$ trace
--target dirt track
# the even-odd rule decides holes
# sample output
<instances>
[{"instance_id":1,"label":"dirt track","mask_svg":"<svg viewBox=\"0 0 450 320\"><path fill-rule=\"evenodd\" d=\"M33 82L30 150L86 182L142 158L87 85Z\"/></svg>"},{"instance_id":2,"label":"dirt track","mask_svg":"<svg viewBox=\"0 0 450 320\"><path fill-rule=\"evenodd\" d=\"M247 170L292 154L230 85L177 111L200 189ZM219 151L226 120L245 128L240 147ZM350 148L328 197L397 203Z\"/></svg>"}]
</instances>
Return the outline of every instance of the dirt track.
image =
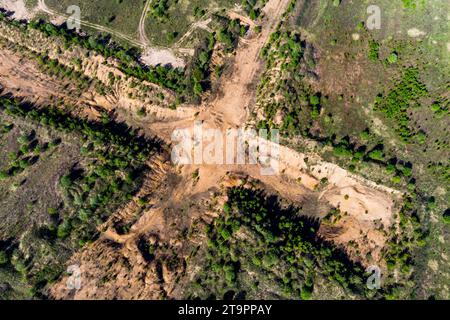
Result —
<instances>
[{"instance_id":1,"label":"dirt track","mask_svg":"<svg viewBox=\"0 0 450 320\"><path fill-rule=\"evenodd\" d=\"M148 13L150 9L150 6L152 2L152 0L147 0L144 6L144 7L139 23L138 31L140 39L141 42L146 45L149 45L150 42L146 34L145 29L145 21L147 17Z\"/></svg>"}]
</instances>

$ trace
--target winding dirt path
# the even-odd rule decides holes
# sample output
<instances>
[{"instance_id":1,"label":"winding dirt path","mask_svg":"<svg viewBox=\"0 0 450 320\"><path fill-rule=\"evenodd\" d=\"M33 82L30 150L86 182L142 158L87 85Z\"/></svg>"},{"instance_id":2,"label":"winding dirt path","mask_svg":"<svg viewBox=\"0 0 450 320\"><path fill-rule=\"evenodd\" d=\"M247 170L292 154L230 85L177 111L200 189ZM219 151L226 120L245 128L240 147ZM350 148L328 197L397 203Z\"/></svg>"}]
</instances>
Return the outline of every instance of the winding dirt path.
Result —
<instances>
[{"instance_id":1,"label":"winding dirt path","mask_svg":"<svg viewBox=\"0 0 450 320\"><path fill-rule=\"evenodd\" d=\"M150 44L150 41L147 36L145 30L145 21L147 17L148 13L150 9L150 6L152 2L152 0L147 0L144 6L144 7L139 23L138 31L140 39L141 42L147 46Z\"/></svg>"}]
</instances>

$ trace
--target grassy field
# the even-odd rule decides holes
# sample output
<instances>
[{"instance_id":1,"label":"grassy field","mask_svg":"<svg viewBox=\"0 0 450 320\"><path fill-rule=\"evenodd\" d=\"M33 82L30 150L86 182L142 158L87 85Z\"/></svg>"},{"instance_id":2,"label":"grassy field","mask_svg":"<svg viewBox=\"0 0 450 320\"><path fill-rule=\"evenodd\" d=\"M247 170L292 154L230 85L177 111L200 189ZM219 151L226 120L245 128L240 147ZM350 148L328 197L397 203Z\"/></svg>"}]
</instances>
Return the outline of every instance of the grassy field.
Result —
<instances>
[{"instance_id":1,"label":"grassy field","mask_svg":"<svg viewBox=\"0 0 450 320\"><path fill-rule=\"evenodd\" d=\"M61 1L57 0L46 0L45 2L49 8L62 13L66 13L67 7L71 5L76 5L80 7L81 11L81 19L93 23L108 27L128 35L138 38L138 28L141 15L144 8L145 0L103 0L97 1L75 0L65 0Z\"/></svg>"},{"instance_id":2,"label":"grassy field","mask_svg":"<svg viewBox=\"0 0 450 320\"><path fill-rule=\"evenodd\" d=\"M222 10L227 10L234 7L235 2L228 0L216 0L212 1L204 0L181 0L177 1L171 0L153 0L150 5L150 9L145 21L145 33L151 45L171 47L187 32L192 24L196 22L206 20L214 12L218 12ZM64 13L69 5L77 5L81 8L82 19L92 23L107 27L127 35L131 36L136 39L141 39L138 31L140 18L144 8L145 0L134 0L128 1L116 0L112 1L106 0L93 2L84 0L68 1L45 0L48 7L59 12Z\"/></svg>"},{"instance_id":3,"label":"grassy field","mask_svg":"<svg viewBox=\"0 0 450 320\"><path fill-rule=\"evenodd\" d=\"M36 275L45 272L49 280L55 276L56 266L55 262L62 261L68 258L69 251L61 242L49 237L51 230L57 227L57 211L64 210L64 199L59 186L59 178L83 159L78 152L82 144L79 140L69 136L64 137L53 130L49 130L19 119L13 119L2 112L0 120L2 131L0 139L0 146L3 151L0 161L0 168L2 175L0 183L0 251L6 255L11 264L0 264L0 281L9 284L8 289L0 294L5 298L22 298L29 297L33 286L24 278L24 274ZM17 249L20 242L21 250ZM46 264L48 268L44 272Z\"/></svg>"},{"instance_id":4,"label":"grassy field","mask_svg":"<svg viewBox=\"0 0 450 320\"><path fill-rule=\"evenodd\" d=\"M47 211L51 208L59 208L63 201L61 194L57 188L59 178L73 167L77 163L81 161L79 150L81 146L80 142L69 137L62 142L58 135L54 132L42 129L22 121L14 121L14 128L8 133L2 135L1 148L5 151L1 158L2 172L9 172L16 169L17 173L3 180L0 186L0 202L1 206L0 213L1 220L12 226L17 226L17 229L11 230L2 234L3 238L7 238L30 229L34 223L41 224L48 221ZM10 215L14 211L18 214ZM2 121L9 124L10 122ZM19 167L15 167L18 163Z\"/></svg>"},{"instance_id":5,"label":"grassy field","mask_svg":"<svg viewBox=\"0 0 450 320\"><path fill-rule=\"evenodd\" d=\"M166 1L160 0L154 0L152 8L161 2L165 2L165 7L164 14L158 14L155 9L151 9L146 21L146 32L152 43L158 45L171 46L189 30L190 25L196 22L206 20L213 12L217 12L223 9L229 9L234 7L235 2L230 0L181 0L177 1L171 0Z\"/></svg>"},{"instance_id":6,"label":"grassy field","mask_svg":"<svg viewBox=\"0 0 450 320\"><path fill-rule=\"evenodd\" d=\"M339 7L330 6L322 7L318 4L304 9L298 18L297 23L303 29L305 37L309 38L321 50L319 69L321 78L320 87L313 88L328 96L330 102L326 109L336 116L331 126L340 135L355 134L364 128L367 115L364 108L373 103L375 95L385 90L386 86L400 78L404 67L416 66L421 68L420 73L429 88L443 88L447 80L445 76L450 71L449 64L450 55L446 47L446 36L448 41L446 14L445 4L436 2L428 1L425 9L421 6L414 10L403 8L401 3L389 2L380 2L381 16L381 30L366 30L361 23L366 21L368 15L366 11L368 5L362 2L350 3L343 1ZM407 35L409 30L414 28L426 33L425 37L414 38ZM368 59L371 43L378 47L377 59ZM387 59L394 52L397 56L396 63L388 63ZM352 125L346 126L347 121L352 121ZM433 19L427 18L430 15L437 18ZM340 76L346 74L345 79Z\"/></svg>"}]
</instances>

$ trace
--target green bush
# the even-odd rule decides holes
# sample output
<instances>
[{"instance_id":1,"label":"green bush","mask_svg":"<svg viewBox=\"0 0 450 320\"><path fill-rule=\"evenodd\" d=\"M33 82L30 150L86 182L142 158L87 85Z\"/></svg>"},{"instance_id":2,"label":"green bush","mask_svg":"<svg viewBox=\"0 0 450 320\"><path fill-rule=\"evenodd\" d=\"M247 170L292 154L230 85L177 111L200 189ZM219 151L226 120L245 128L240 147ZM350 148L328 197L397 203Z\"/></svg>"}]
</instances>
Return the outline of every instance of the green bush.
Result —
<instances>
[{"instance_id":1,"label":"green bush","mask_svg":"<svg viewBox=\"0 0 450 320\"><path fill-rule=\"evenodd\" d=\"M443 219L445 223L450 224L450 209L448 209L444 212L443 217Z\"/></svg>"},{"instance_id":2,"label":"green bush","mask_svg":"<svg viewBox=\"0 0 450 320\"><path fill-rule=\"evenodd\" d=\"M7 264L9 261L7 254L5 251L1 251L0 249L0 266Z\"/></svg>"},{"instance_id":3,"label":"green bush","mask_svg":"<svg viewBox=\"0 0 450 320\"><path fill-rule=\"evenodd\" d=\"M384 153L380 150L372 150L368 155L370 159L378 161L383 161L384 159Z\"/></svg>"}]
</instances>

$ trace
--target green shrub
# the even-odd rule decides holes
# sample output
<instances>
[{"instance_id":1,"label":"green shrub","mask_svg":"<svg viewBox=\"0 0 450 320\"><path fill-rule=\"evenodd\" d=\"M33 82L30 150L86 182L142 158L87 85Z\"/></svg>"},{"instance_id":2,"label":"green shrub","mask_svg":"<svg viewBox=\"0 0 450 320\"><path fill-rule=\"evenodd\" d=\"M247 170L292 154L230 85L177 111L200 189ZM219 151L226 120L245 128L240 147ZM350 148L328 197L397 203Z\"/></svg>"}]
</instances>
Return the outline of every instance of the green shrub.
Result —
<instances>
[{"instance_id":1,"label":"green shrub","mask_svg":"<svg viewBox=\"0 0 450 320\"><path fill-rule=\"evenodd\" d=\"M443 219L445 223L450 224L450 209L448 209L444 212L443 217Z\"/></svg>"},{"instance_id":2,"label":"green shrub","mask_svg":"<svg viewBox=\"0 0 450 320\"><path fill-rule=\"evenodd\" d=\"M368 155L370 159L379 161L383 161L384 159L384 153L380 150L372 150Z\"/></svg>"},{"instance_id":3,"label":"green shrub","mask_svg":"<svg viewBox=\"0 0 450 320\"><path fill-rule=\"evenodd\" d=\"M379 57L380 44L375 41L371 40L369 43L369 51L368 58L372 61L377 61Z\"/></svg>"},{"instance_id":4,"label":"green shrub","mask_svg":"<svg viewBox=\"0 0 450 320\"><path fill-rule=\"evenodd\" d=\"M8 257L5 251L0 251L0 266L7 264L9 261Z\"/></svg>"},{"instance_id":5,"label":"green shrub","mask_svg":"<svg viewBox=\"0 0 450 320\"><path fill-rule=\"evenodd\" d=\"M398 57L397 53L393 52L394 53L391 53L387 59L388 63L393 64L397 62L398 61Z\"/></svg>"}]
</instances>

